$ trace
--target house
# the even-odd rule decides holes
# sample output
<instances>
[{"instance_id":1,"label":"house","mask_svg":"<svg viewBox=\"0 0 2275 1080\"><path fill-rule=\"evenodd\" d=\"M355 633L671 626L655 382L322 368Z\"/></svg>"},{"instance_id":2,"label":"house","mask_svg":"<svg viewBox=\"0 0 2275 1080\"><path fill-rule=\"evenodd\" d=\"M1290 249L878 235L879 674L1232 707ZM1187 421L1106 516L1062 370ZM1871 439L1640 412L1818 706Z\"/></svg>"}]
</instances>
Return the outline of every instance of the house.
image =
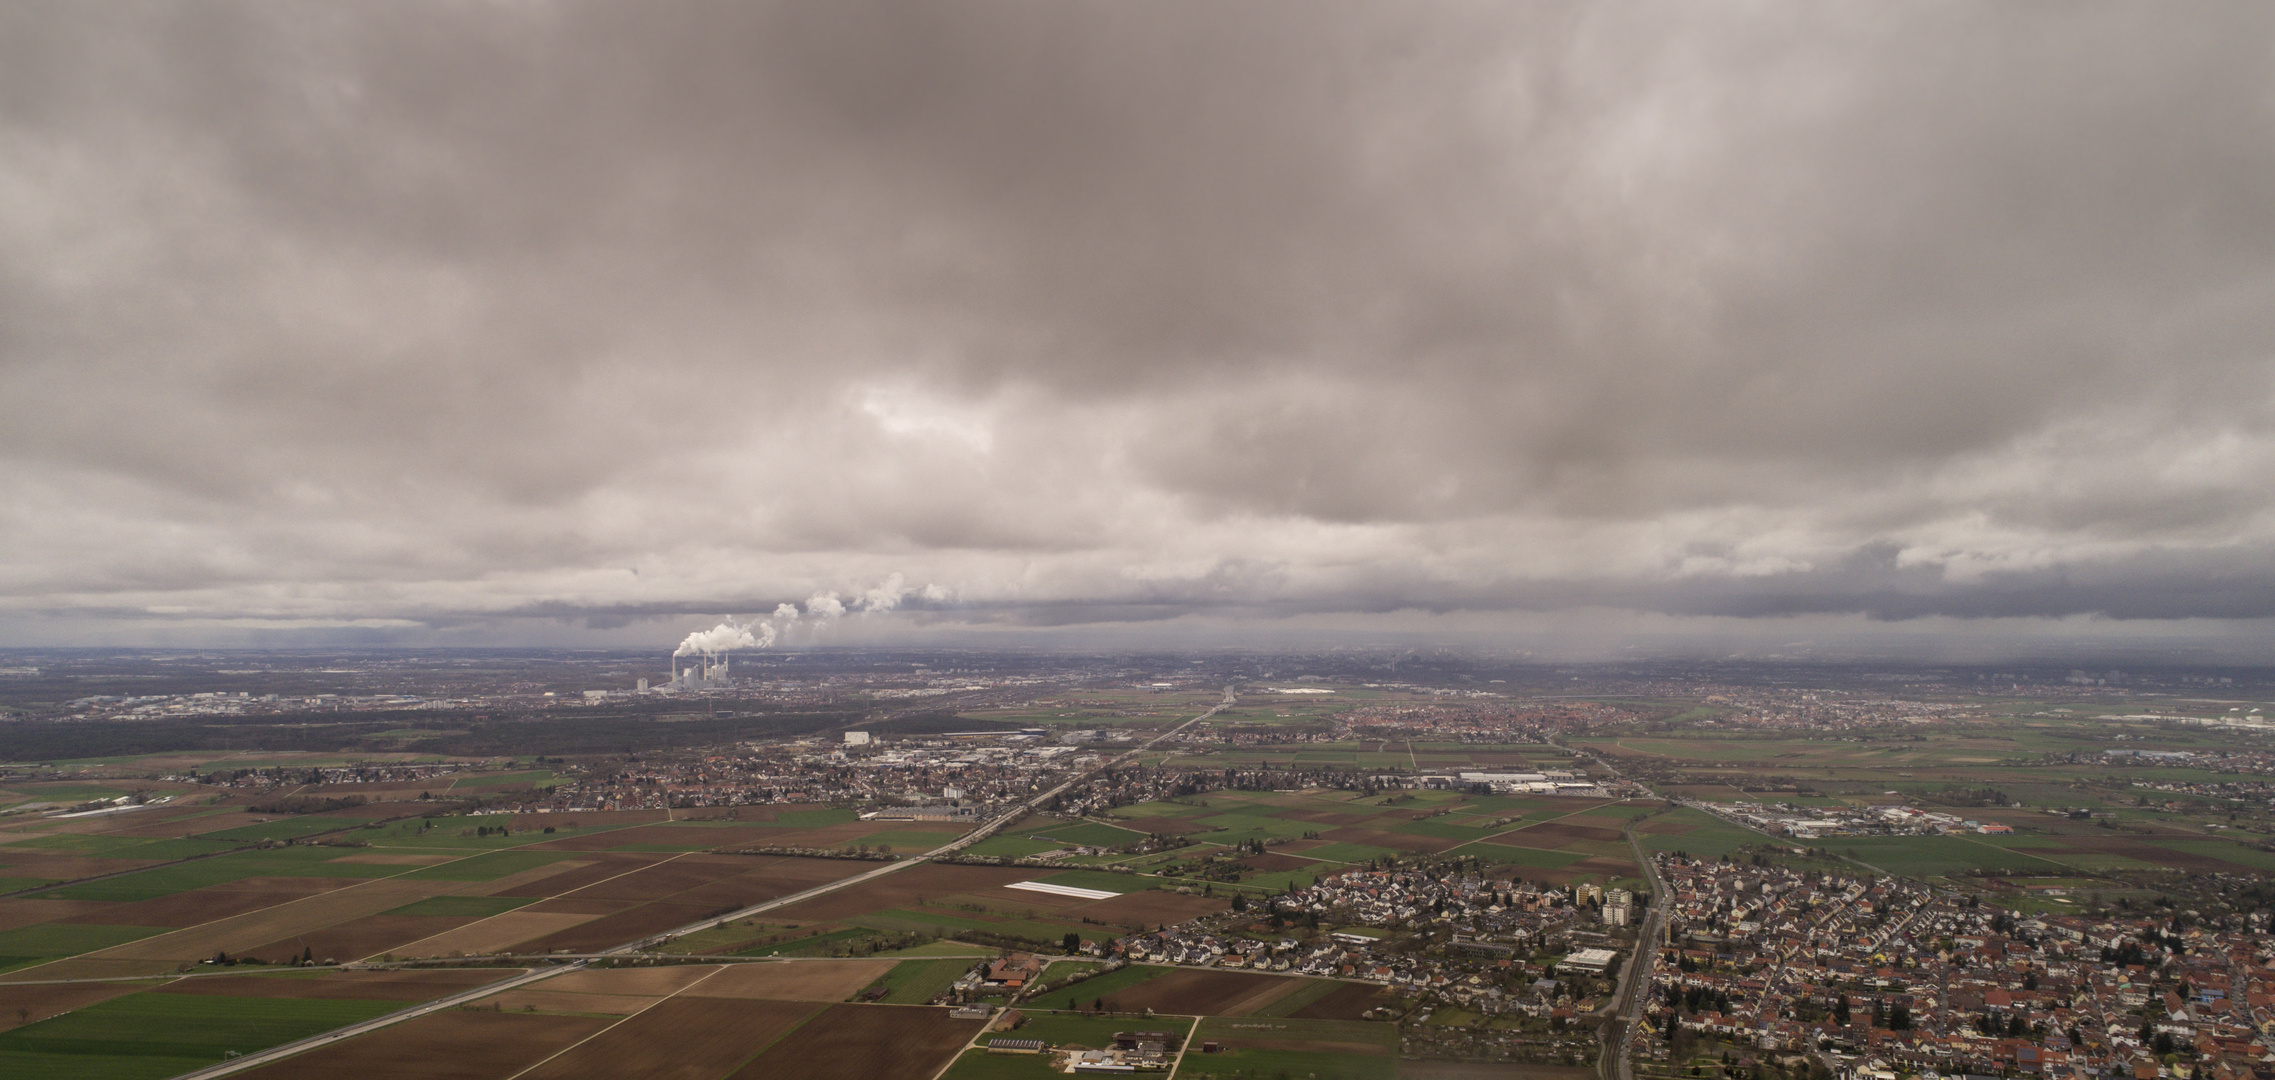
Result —
<instances>
[{"instance_id":1,"label":"house","mask_svg":"<svg viewBox=\"0 0 2275 1080\"><path fill-rule=\"evenodd\" d=\"M1000 984L1009 988L1018 988L1037 977L1042 972L1043 962L1032 954L1014 953L989 963L985 981Z\"/></svg>"}]
</instances>

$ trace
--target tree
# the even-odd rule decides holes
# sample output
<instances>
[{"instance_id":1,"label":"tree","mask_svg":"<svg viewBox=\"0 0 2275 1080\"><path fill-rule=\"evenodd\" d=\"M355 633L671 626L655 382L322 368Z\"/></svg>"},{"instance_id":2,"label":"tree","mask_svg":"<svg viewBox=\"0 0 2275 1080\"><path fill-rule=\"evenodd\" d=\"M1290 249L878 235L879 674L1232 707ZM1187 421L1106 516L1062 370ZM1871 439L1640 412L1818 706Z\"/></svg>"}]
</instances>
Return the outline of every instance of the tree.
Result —
<instances>
[{"instance_id":1,"label":"tree","mask_svg":"<svg viewBox=\"0 0 2275 1080\"><path fill-rule=\"evenodd\" d=\"M1064 935L1062 944L1064 952L1071 953L1079 952L1081 946L1081 941L1079 933L1069 932Z\"/></svg>"}]
</instances>

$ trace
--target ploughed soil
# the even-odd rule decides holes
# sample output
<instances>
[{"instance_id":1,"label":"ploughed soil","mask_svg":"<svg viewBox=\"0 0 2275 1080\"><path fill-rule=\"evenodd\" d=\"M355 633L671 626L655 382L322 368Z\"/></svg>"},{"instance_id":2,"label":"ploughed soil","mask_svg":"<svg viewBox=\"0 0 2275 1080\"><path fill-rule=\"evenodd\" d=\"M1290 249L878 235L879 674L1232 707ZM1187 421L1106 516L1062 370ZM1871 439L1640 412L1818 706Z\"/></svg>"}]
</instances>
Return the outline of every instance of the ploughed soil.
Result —
<instances>
[{"instance_id":1,"label":"ploughed soil","mask_svg":"<svg viewBox=\"0 0 2275 1080\"><path fill-rule=\"evenodd\" d=\"M1574 840L1619 841L1624 837L1618 829L1558 822L1548 822L1526 828L1503 839L1520 845L1552 850Z\"/></svg>"},{"instance_id":2,"label":"ploughed soil","mask_svg":"<svg viewBox=\"0 0 2275 1080\"><path fill-rule=\"evenodd\" d=\"M1036 869L933 863L929 862L769 912L769 920L800 922L837 920L914 905L922 900L989 889L1008 883L1031 880L1040 875ZM846 861L852 872L875 868L876 864Z\"/></svg>"},{"instance_id":3,"label":"ploughed soil","mask_svg":"<svg viewBox=\"0 0 2275 1080\"><path fill-rule=\"evenodd\" d=\"M1371 984L1357 983L1345 983L1330 993L1290 1014L1294 1019L1358 1020L1366 1010L1378 1003L1383 988Z\"/></svg>"},{"instance_id":4,"label":"ploughed soil","mask_svg":"<svg viewBox=\"0 0 2275 1080\"><path fill-rule=\"evenodd\" d=\"M772 1080L790 1076L801 1080L930 1080L980 1029L983 1021L951 1019L944 1008L842 1004L830 1006L734 1073L731 1080Z\"/></svg>"},{"instance_id":5,"label":"ploughed soil","mask_svg":"<svg viewBox=\"0 0 2275 1080\"><path fill-rule=\"evenodd\" d=\"M1197 969L1177 969L1112 994L1107 1007L1119 1012L1139 1012L1149 1009L1162 1013L1189 1015L1246 1015L1306 984L1306 980L1292 977Z\"/></svg>"},{"instance_id":6,"label":"ploughed soil","mask_svg":"<svg viewBox=\"0 0 2275 1080\"><path fill-rule=\"evenodd\" d=\"M688 996L842 1002L887 973L897 962L890 960L820 960L733 964L688 991Z\"/></svg>"},{"instance_id":7,"label":"ploughed soil","mask_svg":"<svg viewBox=\"0 0 2275 1080\"><path fill-rule=\"evenodd\" d=\"M617 1018L453 1009L437 1012L237 1074L246 1080L419 1080L498 1080L511 1075L615 1023Z\"/></svg>"},{"instance_id":8,"label":"ploughed soil","mask_svg":"<svg viewBox=\"0 0 2275 1080\"><path fill-rule=\"evenodd\" d=\"M279 939L245 951L247 955L274 962L288 962L307 954L319 961L330 959L345 962L381 954L478 920L472 916L433 916L374 915Z\"/></svg>"},{"instance_id":9,"label":"ploughed soil","mask_svg":"<svg viewBox=\"0 0 2275 1080\"><path fill-rule=\"evenodd\" d=\"M600 1076L614 1080L716 1080L797 1027L820 1008L808 1002L742 1000L684 997L668 999L523 1075L523 1080L584 1080Z\"/></svg>"},{"instance_id":10,"label":"ploughed soil","mask_svg":"<svg viewBox=\"0 0 2275 1080\"><path fill-rule=\"evenodd\" d=\"M1357 843L1412 852L1434 853L1458 846L1466 841L1382 830L1351 827L1335 829L1322 833L1323 838L1334 841Z\"/></svg>"},{"instance_id":11,"label":"ploughed soil","mask_svg":"<svg viewBox=\"0 0 2275 1080\"><path fill-rule=\"evenodd\" d=\"M86 1006L147 989L149 984L129 982L108 982L104 983L0 985L0 1032L30 1023L34 1023ZM29 1009L28 1020L19 1020L19 1009Z\"/></svg>"},{"instance_id":12,"label":"ploughed soil","mask_svg":"<svg viewBox=\"0 0 2275 1080\"><path fill-rule=\"evenodd\" d=\"M305 999L426 1001L457 993L520 974L522 969L491 969L334 972L312 977L297 975L230 975L186 977L159 989L156 993Z\"/></svg>"}]
</instances>

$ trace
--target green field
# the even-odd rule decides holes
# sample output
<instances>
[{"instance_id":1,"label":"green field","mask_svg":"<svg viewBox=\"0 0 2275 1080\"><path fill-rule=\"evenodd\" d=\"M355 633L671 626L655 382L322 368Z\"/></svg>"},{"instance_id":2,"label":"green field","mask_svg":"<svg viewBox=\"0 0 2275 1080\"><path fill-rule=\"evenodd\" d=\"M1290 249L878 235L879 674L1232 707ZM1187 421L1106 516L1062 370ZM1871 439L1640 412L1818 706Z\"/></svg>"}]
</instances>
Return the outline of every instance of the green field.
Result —
<instances>
[{"instance_id":1,"label":"green field","mask_svg":"<svg viewBox=\"0 0 2275 1080\"><path fill-rule=\"evenodd\" d=\"M339 848L300 846L268 850L244 851L176 865L161 866L118 877L65 886L39 895L46 897L88 900L137 901L249 878L270 876L374 878L390 876L400 871L399 867L332 862L353 851Z\"/></svg>"},{"instance_id":2,"label":"green field","mask_svg":"<svg viewBox=\"0 0 2275 1080\"><path fill-rule=\"evenodd\" d=\"M51 922L0 932L0 971L113 946L167 932L165 928L156 927L58 923Z\"/></svg>"},{"instance_id":3,"label":"green field","mask_svg":"<svg viewBox=\"0 0 2275 1080\"><path fill-rule=\"evenodd\" d=\"M1301 1077L1319 1080L1395 1080L1397 1069L1397 1028L1387 1023L1315 1021L1254 1017L1212 1017L1202 1020L1194 1041L1221 1040L1235 1044L1215 1054L1203 1054L1196 1047L1187 1052L1175 1076L1187 1080L1203 1077ZM1237 1046L1240 1040L1268 1041L1293 1045L1342 1044L1353 1048L1307 1050ZM1374 1048L1372 1053L1358 1050L1359 1045Z\"/></svg>"},{"instance_id":4,"label":"green field","mask_svg":"<svg viewBox=\"0 0 2275 1080\"><path fill-rule=\"evenodd\" d=\"M222 1062L230 1052L248 1053L398 1010L402 1002L270 998L145 992L96 1004L0 1034L0 1074L15 1080L154 1080Z\"/></svg>"}]
</instances>

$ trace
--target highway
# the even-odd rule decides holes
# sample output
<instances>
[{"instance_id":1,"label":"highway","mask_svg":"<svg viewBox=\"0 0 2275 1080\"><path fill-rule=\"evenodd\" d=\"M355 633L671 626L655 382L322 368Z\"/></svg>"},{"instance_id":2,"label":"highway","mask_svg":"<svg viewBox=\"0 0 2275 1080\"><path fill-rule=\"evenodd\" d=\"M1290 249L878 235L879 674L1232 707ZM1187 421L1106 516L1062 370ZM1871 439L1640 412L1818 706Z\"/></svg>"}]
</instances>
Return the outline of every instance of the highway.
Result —
<instances>
[{"instance_id":1,"label":"highway","mask_svg":"<svg viewBox=\"0 0 2275 1080\"><path fill-rule=\"evenodd\" d=\"M952 854L991 835L1037 809L1077 783L1139 755L1236 703L1236 686L1228 685L1219 704L1134 749L1034 796L956 840L910 859L887 863L872 870L635 941L597 954L606 957L639 951L684 936L869 881L943 855ZM511 978L293 1042L233 1058L205 1068L178 1075L172 1080L209 1080L282 1059L496 994L586 967L592 960L588 958L539 968Z\"/></svg>"}]
</instances>

